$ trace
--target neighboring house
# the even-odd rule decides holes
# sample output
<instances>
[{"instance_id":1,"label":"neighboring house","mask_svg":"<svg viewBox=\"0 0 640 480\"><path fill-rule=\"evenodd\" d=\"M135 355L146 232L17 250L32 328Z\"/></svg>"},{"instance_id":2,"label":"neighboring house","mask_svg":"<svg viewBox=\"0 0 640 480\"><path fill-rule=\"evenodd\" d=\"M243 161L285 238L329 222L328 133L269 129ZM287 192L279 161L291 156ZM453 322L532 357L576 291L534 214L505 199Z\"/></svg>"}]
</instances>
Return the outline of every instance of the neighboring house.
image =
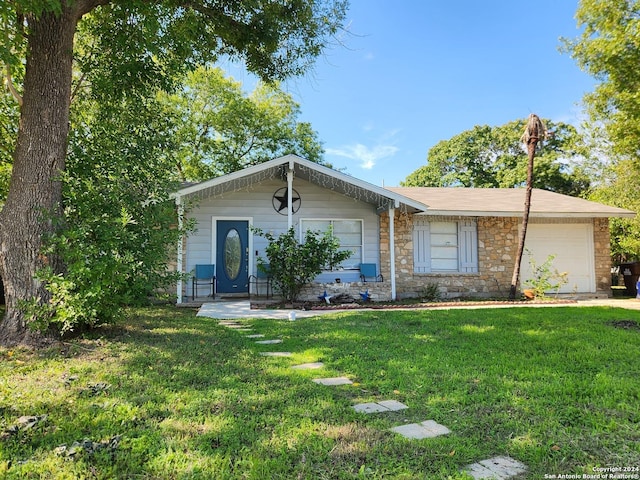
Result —
<instances>
[{"instance_id":1,"label":"neighboring house","mask_svg":"<svg viewBox=\"0 0 640 480\"><path fill-rule=\"evenodd\" d=\"M197 264L215 264L216 292L222 295L248 295L249 276L257 273L257 259L265 256L266 239L253 233L252 226L278 235L293 227L301 238L306 229L325 231L330 224L343 247L355 252L339 269L324 272L304 291L304 298L314 300L326 290L330 294L347 292L355 296L367 289L375 301L418 296L430 285L437 284L445 296L507 296L510 286L524 204L524 189L424 188L420 187L382 188L293 155L288 155L234 173L182 188L175 196L179 211L196 222L196 231L181 242L178 249L178 269L182 272L193 272ZM526 247L538 264L555 254L554 269L568 273L568 282L560 292L608 296L610 289L609 217L634 217L634 212L537 189L533 193ZM360 263L373 263L385 281L360 283ZM178 303L192 296L191 281L178 284ZM531 275L526 254L522 262L522 282Z\"/></svg>"}]
</instances>

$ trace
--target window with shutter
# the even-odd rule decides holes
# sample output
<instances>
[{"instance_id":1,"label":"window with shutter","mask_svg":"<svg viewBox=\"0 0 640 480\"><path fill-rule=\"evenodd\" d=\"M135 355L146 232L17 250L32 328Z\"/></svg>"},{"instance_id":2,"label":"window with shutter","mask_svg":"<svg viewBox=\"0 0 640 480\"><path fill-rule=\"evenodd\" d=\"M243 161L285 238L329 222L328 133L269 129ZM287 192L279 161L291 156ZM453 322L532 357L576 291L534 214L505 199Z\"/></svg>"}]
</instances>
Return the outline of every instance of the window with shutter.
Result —
<instances>
[{"instance_id":1,"label":"window with shutter","mask_svg":"<svg viewBox=\"0 0 640 480\"><path fill-rule=\"evenodd\" d=\"M417 220L414 226L413 235L414 257L414 273L478 273L478 246L476 221L470 220L457 222Z\"/></svg>"}]
</instances>

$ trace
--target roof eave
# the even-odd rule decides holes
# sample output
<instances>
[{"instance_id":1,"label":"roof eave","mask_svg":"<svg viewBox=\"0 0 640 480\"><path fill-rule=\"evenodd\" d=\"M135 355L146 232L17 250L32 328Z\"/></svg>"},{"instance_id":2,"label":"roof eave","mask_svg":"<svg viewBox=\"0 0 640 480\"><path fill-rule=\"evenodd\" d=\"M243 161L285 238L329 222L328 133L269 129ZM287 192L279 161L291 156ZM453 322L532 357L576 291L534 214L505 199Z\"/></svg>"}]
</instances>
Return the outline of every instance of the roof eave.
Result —
<instances>
[{"instance_id":1,"label":"roof eave","mask_svg":"<svg viewBox=\"0 0 640 480\"><path fill-rule=\"evenodd\" d=\"M297 164L316 171L324 175L330 176L340 181L349 183L359 188L365 189L389 200L392 205L397 208L402 204L418 212L425 211L427 206L417 201L399 194L377 186L322 165L315 163L293 154L289 154L254 166L186 187L180 189L170 197L175 198L191 195L222 184L260 173L266 170L279 167L284 164L291 163Z\"/></svg>"},{"instance_id":2,"label":"roof eave","mask_svg":"<svg viewBox=\"0 0 640 480\"><path fill-rule=\"evenodd\" d=\"M546 212L542 211L530 212L530 218L636 218L635 212L564 212L552 211ZM425 216L450 216L473 217L522 217L524 212L506 211L479 211L457 210L446 210L428 209L427 211L417 214Z\"/></svg>"}]
</instances>

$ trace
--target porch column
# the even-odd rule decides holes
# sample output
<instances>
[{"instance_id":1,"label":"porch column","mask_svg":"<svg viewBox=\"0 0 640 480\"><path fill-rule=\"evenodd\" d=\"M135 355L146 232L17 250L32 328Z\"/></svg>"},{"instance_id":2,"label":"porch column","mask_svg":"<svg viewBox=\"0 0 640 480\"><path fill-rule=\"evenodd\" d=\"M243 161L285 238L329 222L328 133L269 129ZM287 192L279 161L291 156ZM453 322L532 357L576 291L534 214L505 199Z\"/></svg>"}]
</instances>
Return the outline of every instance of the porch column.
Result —
<instances>
[{"instance_id":1,"label":"porch column","mask_svg":"<svg viewBox=\"0 0 640 480\"><path fill-rule=\"evenodd\" d=\"M389 232L390 240L389 238L390 252L390 266L391 288L391 299L396 301L396 286L395 263L395 234L394 230L395 208L390 206L389 211Z\"/></svg>"},{"instance_id":2,"label":"porch column","mask_svg":"<svg viewBox=\"0 0 640 480\"><path fill-rule=\"evenodd\" d=\"M178 240L177 251L177 271L180 275L177 281L177 304L182 304L182 295L183 283L182 279L183 267L183 244L184 238L182 234ZM181 200L181 196L176 196L176 201L178 220L178 226L179 230L182 230L183 224L184 207Z\"/></svg>"},{"instance_id":3,"label":"porch column","mask_svg":"<svg viewBox=\"0 0 640 480\"><path fill-rule=\"evenodd\" d=\"M292 160L289 163L289 167L287 171L287 199L288 213L287 211L288 219L288 229L291 229L293 225L293 181L294 173L293 169L294 165Z\"/></svg>"}]
</instances>

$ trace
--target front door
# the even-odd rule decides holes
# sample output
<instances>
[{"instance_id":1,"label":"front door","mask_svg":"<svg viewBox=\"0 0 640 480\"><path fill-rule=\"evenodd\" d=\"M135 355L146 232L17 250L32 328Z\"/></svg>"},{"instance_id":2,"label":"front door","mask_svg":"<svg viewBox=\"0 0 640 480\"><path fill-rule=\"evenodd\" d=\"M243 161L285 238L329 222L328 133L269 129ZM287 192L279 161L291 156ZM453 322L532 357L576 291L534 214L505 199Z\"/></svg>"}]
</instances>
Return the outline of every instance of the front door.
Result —
<instances>
[{"instance_id":1,"label":"front door","mask_svg":"<svg viewBox=\"0 0 640 480\"><path fill-rule=\"evenodd\" d=\"M216 266L217 293L248 293L248 221L224 220L218 220L216 227Z\"/></svg>"}]
</instances>

